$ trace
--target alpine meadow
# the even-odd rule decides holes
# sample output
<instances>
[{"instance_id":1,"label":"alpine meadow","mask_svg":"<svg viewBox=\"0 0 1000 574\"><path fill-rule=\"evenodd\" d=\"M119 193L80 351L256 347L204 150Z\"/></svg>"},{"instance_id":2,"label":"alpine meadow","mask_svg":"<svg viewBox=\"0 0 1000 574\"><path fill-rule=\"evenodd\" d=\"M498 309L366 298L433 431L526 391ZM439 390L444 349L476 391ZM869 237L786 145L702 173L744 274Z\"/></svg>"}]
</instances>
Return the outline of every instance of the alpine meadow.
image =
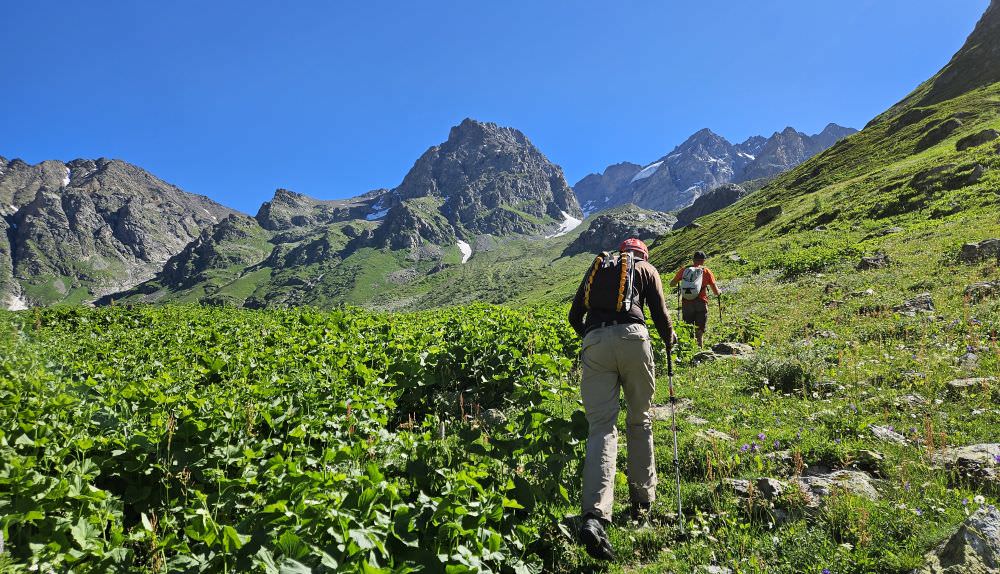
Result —
<instances>
[{"instance_id":1,"label":"alpine meadow","mask_svg":"<svg viewBox=\"0 0 1000 574\"><path fill-rule=\"evenodd\" d=\"M735 143L705 128L648 163L617 162L570 185L562 169L520 130L468 117L420 156L398 184L339 199L319 199L281 188L251 216L181 188L118 158L0 162L0 574L43 572L380 573L975 574L1000 572L1000 67L1000 0L992 0L973 31L944 68L858 131L832 123L815 135L791 128ZM589 507L599 424L587 388L594 383L593 335L627 326L642 334L613 342L646 345L653 395L642 414L654 448L647 461L655 473L646 499L634 479L641 436L627 365L613 389L610 472L605 479L610 515ZM722 293L697 276L708 314L699 325L671 281L693 256ZM609 311L593 295L611 261L616 265ZM666 340L657 297L661 297L676 340ZM585 304L586 325L571 322Z\"/></svg>"}]
</instances>

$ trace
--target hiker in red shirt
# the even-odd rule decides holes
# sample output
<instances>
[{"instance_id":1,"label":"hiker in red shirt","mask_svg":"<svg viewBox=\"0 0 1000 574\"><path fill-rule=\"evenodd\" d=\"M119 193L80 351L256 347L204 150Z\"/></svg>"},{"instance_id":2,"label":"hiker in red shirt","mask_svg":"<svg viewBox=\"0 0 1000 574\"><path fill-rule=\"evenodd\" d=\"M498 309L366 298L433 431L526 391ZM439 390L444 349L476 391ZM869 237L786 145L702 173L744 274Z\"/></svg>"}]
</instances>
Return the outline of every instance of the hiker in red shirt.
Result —
<instances>
[{"instance_id":1,"label":"hiker in red shirt","mask_svg":"<svg viewBox=\"0 0 1000 574\"><path fill-rule=\"evenodd\" d=\"M699 347L703 347L703 337L707 327L708 317L708 288L711 288L716 297L720 297L720 292L717 286L714 275L704 264L706 259L705 253L701 251L696 251L693 257L693 265L680 268L670 283L671 288L680 284L680 293L682 301L682 320L686 323L696 325L696 337Z\"/></svg>"}]
</instances>

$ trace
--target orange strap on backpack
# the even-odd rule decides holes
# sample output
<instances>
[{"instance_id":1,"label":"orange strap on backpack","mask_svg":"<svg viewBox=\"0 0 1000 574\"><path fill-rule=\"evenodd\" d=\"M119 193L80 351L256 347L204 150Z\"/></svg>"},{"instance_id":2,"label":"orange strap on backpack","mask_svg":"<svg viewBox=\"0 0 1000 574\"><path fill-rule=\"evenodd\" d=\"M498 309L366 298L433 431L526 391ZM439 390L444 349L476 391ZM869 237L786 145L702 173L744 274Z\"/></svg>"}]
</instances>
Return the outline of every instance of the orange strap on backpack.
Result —
<instances>
[{"instance_id":1,"label":"orange strap on backpack","mask_svg":"<svg viewBox=\"0 0 1000 574\"><path fill-rule=\"evenodd\" d=\"M590 308L590 295L593 282L598 270L603 263L604 255L602 254L596 257L593 264L586 283L584 295L584 307L589 310Z\"/></svg>"}]
</instances>

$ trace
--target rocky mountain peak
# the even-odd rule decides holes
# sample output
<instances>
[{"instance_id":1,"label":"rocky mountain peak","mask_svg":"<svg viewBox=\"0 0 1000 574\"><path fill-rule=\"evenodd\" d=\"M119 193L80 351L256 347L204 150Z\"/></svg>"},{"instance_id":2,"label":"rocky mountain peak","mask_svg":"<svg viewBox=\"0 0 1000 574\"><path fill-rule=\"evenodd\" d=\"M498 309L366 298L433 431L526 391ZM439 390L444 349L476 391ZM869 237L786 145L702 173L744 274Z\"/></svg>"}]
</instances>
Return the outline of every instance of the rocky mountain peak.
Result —
<instances>
[{"instance_id":1,"label":"rocky mountain peak","mask_svg":"<svg viewBox=\"0 0 1000 574\"><path fill-rule=\"evenodd\" d=\"M991 0L990 4L964 45L937 75L929 81L929 88L916 105L920 106L928 106L947 100L981 87L1000 82L1000 0Z\"/></svg>"},{"instance_id":2,"label":"rocky mountain peak","mask_svg":"<svg viewBox=\"0 0 1000 574\"><path fill-rule=\"evenodd\" d=\"M582 212L560 168L549 161L522 132L512 128L467 119L450 130L448 141L431 148L421 156L394 191L394 195L403 201L434 197L444 199L439 211L455 228L462 228L474 234L534 233L543 231L546 225L543 220L563 221L567 216L580 217Z\"/></svg>"}]
</instances>

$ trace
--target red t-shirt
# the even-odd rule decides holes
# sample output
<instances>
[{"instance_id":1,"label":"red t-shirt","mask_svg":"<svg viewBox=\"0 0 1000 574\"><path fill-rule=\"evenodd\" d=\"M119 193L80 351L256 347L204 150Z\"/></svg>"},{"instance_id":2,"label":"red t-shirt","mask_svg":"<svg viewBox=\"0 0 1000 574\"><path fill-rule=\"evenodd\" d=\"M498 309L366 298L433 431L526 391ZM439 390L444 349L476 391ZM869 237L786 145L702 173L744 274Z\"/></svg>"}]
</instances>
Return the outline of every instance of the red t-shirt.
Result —
<instances>
[{"instance_id":1,"label":"red t-shirt","mask_svg":"<svg viewBox=\"0 0 1000 574\"><path fill-rule=\"evenodd\" d=\"M708 298L707 291L710 286L717 289L717 287L714 275L707 267L702 266L704 271L702 284L702 288L696 300L699 300L707 304L708 302ZM690 266L684 266L678 270L674 278L673 282L680 282L682 279L684 270ZM683 303L687 304L693 300L684 300Z\"/></svg>"}]
</instances>

